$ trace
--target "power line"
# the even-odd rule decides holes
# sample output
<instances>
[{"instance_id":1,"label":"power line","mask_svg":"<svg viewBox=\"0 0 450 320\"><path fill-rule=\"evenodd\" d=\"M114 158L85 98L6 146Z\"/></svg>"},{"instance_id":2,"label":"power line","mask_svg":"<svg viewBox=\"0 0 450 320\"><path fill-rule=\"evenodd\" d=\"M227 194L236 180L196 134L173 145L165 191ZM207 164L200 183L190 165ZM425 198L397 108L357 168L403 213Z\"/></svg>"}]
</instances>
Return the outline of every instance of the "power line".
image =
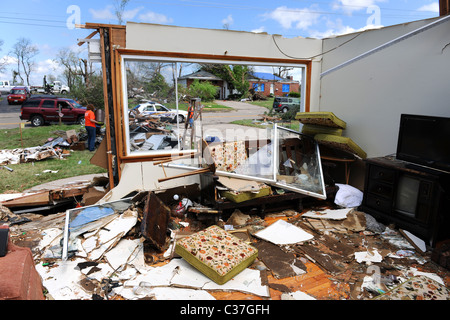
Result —
<instances>
[{"instance_id":1,"label":"power line","mask_svg":"<svg viewBox=\"0 0 450 320\"><path fill-rule=\"evenodd\" d=\"M46 27L61 28L67 28L67 26L65 25L63 26L42 24L32 23L18 22L4 21L0 20L0 23L7 24L23 25L36 26Z\"/></svg>"},{"instance_id":2,"label":"power line","mask_svg":"<svg viewBox=\"0 0 450 320\"><path fill-rule=\"evenodd\" d=\"M39 21L48 22L65 23L67 21L55 20L41 19L23 18L18 18L10 17L0 16L1 19L5 19L22 20Z\"/></svg>"},{"instance_id":3,"label":"power line","mask_svg":"<svg viewBox=\"0 0 450 320\"><path fill-rule=\"evenodd\" d=\"M213 2L190 0L178 0L181 2L164 2L149 0L136 0L135 3L151 3L160 5L175 6L202 7L207 8L228 9L243 10L272 11L277 10L281 12L296 13L301 12L308 9L308 13L314 14L331 15L342 15L349 16L348 12L340 12L323 10L307 8L288 8L285 6L280 6L276 8L262 7L248 6L228 4ZM401 9L393 8L386 8L380 7L380 10L387 11L407 12L414 13L414 15L408 14L398 15L400 14L388 14L384 13L385 16L392 17L408 17L415 16L419 17L428 16L432 11L427 12L423 11L419 12L416 10ZM347 5L339 5L340 8L350 7L367 8L363 6ZM367 13L358 13L352 12L350 16L367 16ZM325 3L328 5L331 3Z\"/></svg>"}]
</instances>

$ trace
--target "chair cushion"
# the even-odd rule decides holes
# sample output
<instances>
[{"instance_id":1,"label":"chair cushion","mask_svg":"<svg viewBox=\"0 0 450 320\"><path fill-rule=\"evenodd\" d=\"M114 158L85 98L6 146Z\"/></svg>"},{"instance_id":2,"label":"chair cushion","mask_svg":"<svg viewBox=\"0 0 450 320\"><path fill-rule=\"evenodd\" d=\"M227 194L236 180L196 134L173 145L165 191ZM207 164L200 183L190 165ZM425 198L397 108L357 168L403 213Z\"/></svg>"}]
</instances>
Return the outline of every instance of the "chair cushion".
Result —
<instances>
[{"instance_id":1,"label":"chair cushion","mask_svg":"<svg viewBox=\"0 0 450 320\"><path fill-rule=\"evenodd\" d=\"M358 156L363 159L367 157L366 152L361 149L351 138L347 137L332 135L322 134L318 134L313 137L320 144L326 145L346 152L354 154Z\"/></svg>"},{"instance_id":2,"label":"chair cushion","mask_svg":"<svg viewBox=\"0 0 450 320\"><path fill-rule=\"evenodd\" d=\"M299 120L303 124L311 124L337 128L344 129L346 128L346 122L340 119L335 115L331 112L322 112L301 112L297 113L295 119Z\"/></svg>"},{"instance_id":3,"label":"chair cushion","mask_svg":"<svg viewBox=\"0 0 450 320\"><path fill-rule=\"evenodd\" d=\"M175 252L197 269L218 284L224 284L236 275L252 264L258 254L257 249L251 246L230 233L215 225L213 225L201 231L179 240L176 245Z\"/></svg>"}]
</instances>

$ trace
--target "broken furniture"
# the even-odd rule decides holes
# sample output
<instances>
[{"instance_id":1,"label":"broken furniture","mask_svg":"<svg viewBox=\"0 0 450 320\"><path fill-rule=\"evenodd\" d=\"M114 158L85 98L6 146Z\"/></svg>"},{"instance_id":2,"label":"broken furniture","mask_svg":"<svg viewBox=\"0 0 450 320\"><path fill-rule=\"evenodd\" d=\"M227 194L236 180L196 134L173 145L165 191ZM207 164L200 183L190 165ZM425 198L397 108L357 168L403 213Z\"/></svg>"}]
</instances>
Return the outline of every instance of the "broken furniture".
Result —
<instances>
[{"instance_id":1,"label":"broken furniture","mask_svg":"<svg viewBox=\"0 0 450 320\"><path fill-rule=\"evenodd\" d=\"M443 172L417 168L409 168L405 162L387 157L366 159L366 172L362 210L385 222L394 222L398 227L406 229L428 241L433 248L439 240L444 240L450 235L450 217L448 213L450 206L449 196L445 189L440 186L449 177Z\"/></svg>"},{"instance_id":2,"label":"broken furniture","mask_svg":"<svg viewBox=\"0 0 450 320\"><path fill-rule=\"evenodd\" d=\"M45 300L40 276L38 272L36 271L35 266L30 248L25 248L14 245L9 239L7 239L8 243L6 254L3 256L0 255L0 300ZM1 228L0 231L7 229Z\"/></svg>"},{"instance_id":3,"label":"broken furniture","mask_svg":"<svg viewBox=\"0 0 450 320\"><path fill-rule=\"evenodd\" d=\"M217 226L214 225L176 242L175 252L208 277L218 284L223 284L227 282L236 275L252 264L258 254L258 250L231 234Z\"/></svg>"}]
</instances>

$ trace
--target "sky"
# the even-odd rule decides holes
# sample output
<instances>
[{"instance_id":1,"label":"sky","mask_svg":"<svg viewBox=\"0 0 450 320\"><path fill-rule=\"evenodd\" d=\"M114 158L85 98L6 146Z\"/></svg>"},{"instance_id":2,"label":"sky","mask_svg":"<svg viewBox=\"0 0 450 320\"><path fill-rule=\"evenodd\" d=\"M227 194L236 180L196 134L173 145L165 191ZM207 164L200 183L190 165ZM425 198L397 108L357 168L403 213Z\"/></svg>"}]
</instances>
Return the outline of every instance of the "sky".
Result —
<instances>
[{"instance_id":1,"label":"sky","mask_svg":"<svg viewBox=\"0 0 450 320\"><path fill-rule=\"evenodd\" d=\"M285 37L301 37L324 38L374 28L382 27L440 16L438 0L327 0L315 1L297 0L259 1L249 0L129 0L123 12L123 25L126 21L211 29L224 29L253 32L265 32L269 34L279 34ZM81 55L86 54L87 46L78 47L77 42L90 34L92 30L75 28L75 24L94 23L119 24L115 10L120 0L22 0L18 3L11 1L1 1L0 10L0 62L9 62L4 72L0 72L0 80L12 80L12 70L17 67L17 61L11 56L11 50L19 38L27 38L38 48L39 54L34 57L35 69L32 74L30 85L41 85L43 75L53 75L59 79L63 69L55 60L58 53L62 50L72 50L79 51Z\"/></svg>"}]
</instances>

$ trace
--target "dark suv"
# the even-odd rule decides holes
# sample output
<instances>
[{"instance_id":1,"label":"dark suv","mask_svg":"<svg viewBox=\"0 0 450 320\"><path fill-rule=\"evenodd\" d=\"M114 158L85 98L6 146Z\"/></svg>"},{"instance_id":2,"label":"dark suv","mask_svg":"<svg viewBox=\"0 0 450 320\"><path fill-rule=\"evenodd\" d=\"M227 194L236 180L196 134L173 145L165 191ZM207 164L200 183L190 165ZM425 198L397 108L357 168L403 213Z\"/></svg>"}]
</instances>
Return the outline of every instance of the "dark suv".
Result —
<instances>
[{"instance_id":1,"label":"dark suv","mask_svg":"<svg viewBox=\"0 0 450 320\"><path fill-rule=\"evenodd\" d=\"M295 108L299 111L300 111L300 98L286 97L277 97L274 99L273 106L273 110L279 112L287 113L290 109Z\"/></svg>"},{"instance_id":2,"label":"dark suv","mask_svg":"<svg viewBox=\"0 0 450 320\"><path fill-rule=\"evenodd\" d=\"M84 116L86 108L82 106L72 99L52 97L34 97L27 100L21 107L21 111L20 120L29 120L34 127L40 126L46 123L59 122L60 116L61 114L61 121L67 123L78 123L84 126Z\"/></svg>"}]
</instances>

